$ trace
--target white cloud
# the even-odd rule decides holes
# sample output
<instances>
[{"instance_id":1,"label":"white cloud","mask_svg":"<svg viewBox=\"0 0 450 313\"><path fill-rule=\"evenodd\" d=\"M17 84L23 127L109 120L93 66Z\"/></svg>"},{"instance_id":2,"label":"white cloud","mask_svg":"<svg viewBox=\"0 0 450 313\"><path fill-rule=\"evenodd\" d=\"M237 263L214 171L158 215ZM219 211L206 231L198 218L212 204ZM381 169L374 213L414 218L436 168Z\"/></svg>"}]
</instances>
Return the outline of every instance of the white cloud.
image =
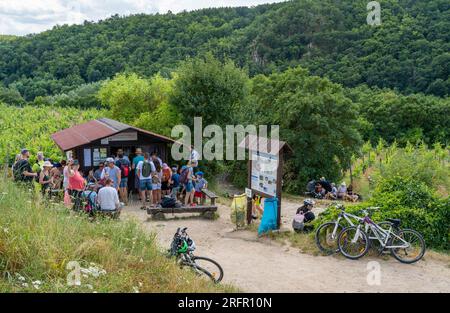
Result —
<instances>
[{"instance_id":1,"label":"white cloud","mask_svg":"<svg viewBox=\"0 0 450 313\"><path fill-rule=\"evenodd\" d=\"M57 24L78 24L83 22L84 20L95 21L106 18L114 14L125 15L140 13L165 13L169 10L175 13L185 10L192 10L210 7L241 6L251 6L265 3L280 2L284 0L19 0L0 0L0 34L9 34L22 35L32 33L37 33L51 28Z\"/></svg>"}]
</instances>

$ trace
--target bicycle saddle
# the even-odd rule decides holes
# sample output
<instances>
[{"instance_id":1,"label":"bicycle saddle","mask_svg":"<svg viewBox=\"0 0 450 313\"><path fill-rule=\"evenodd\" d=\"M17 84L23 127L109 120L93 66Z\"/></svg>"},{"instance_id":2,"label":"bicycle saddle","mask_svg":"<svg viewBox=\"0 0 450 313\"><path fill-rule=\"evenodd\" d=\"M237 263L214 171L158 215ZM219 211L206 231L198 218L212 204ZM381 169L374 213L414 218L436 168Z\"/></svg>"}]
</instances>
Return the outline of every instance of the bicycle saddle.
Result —
<instances>
[{"instance_id":1,"label":"bicycle saddle","mask_svg":"<svg viewBox=\"0 0 450 313\"><path fill-rule=\"evenodd\" d=\"M401 224L401 220L399 219L395 219L387 218L386 220L390 222L396 227L397 227Z\"/></svg>"}]
</instances>

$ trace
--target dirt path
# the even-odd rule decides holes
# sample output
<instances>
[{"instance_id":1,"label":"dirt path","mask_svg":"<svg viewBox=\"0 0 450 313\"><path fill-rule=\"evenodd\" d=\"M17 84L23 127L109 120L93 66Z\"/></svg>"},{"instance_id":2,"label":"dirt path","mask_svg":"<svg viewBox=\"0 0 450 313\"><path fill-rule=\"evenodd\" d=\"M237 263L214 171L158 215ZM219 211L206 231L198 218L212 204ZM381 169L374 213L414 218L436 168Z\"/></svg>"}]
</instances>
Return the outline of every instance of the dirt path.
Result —
<instances>
[{"instance_id":1,"label":"dirt path","mask_svg":"<svg viewBox=\"0 0 450 313\"><path fill-rule=\"evenodd\" d=\"M287 247L267 238L258 239L255 232L247 231L236 231L230 221L228 208L220 204L219 210L220 218L214 221L205 220L198 217L182 215L175 217L168 215L166 221L154 221L136 206L130 206L125 209L123 216L127 218L134 218L141 222L146 230L156 232L161 247L167 248L177 227L188 227L188 233L196 242L198 255L208 256L219 261L224 269L224 282L233 284L245 292L450 292L450 264L443 261L431 259L426 254L424 260L412 265L405 265L391 258L387 260L371 257L366 257L356 262L339 257L314 256L300 253L297 249ZM378 261L381 267L381 284L377 286L369 286L366 279L368 273L367 266L369 261ZM282 217L284 227L288 227L298 205L291 202L283 202Z\"/></svg>"}]
</instances>

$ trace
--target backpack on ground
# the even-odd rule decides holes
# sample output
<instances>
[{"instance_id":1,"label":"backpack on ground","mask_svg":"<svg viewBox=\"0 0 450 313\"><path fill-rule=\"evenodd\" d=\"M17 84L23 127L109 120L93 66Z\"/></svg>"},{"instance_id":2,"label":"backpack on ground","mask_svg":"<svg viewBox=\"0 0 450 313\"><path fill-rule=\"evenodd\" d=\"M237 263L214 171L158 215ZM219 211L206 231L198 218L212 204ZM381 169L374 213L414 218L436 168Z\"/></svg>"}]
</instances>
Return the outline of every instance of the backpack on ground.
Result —
<instances>
[{"instance_id":1,"label":"backpack on ground","mask_svg":"<svg viewBox=\"0 0 450 313\"><path fill-rule=\"evenodd\" d=\"M180 184L186 184L188 180L189 168L186 168L182 170L179 180Z\"/></svg>"},{"instance_id":2,"label":"backpack on ground","mask_svg":"<svg viewBox=\"0 0 450 313\"><path fill-rule=\"evenodd\" d=\"M144 161L142 167L142 176L144 177L148 177L150 176L152 172L152 168L150 163L148 161Z\"/></svg>"},{"instance_id":3,"label":"backpack on ground","mask_svg":"<svg viewBox=\"0 0 450 313\"><path fill-rule=\"evenodd\" d=\"M166 208L174 208L176 204L177 200L169 196L164 196L161 202L161 207Z\"/></svg>"}]
</instances>

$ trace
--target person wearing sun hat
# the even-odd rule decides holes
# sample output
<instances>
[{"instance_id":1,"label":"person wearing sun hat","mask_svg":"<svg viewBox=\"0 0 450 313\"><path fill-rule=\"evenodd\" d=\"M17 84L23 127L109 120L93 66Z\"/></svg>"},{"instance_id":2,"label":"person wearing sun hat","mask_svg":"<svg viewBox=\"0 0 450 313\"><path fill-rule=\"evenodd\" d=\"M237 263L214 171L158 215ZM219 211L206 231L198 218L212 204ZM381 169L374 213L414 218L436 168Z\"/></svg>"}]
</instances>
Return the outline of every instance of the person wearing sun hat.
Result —
<instances>
[{"instance_id":1,"label":"person wearing sun hat","mask_svg":"<svg viewBox=\"0 0 450 313\"><path fill-rule=\"evenodd\" d=\"M51 187L53 183L53 177L51 174L51 169L53 168L53 164L49 161L44 161L42 165L42 170L40 171L39 182L43 196L45 196L49 194Z\"/></svg>"}]
</instances>

